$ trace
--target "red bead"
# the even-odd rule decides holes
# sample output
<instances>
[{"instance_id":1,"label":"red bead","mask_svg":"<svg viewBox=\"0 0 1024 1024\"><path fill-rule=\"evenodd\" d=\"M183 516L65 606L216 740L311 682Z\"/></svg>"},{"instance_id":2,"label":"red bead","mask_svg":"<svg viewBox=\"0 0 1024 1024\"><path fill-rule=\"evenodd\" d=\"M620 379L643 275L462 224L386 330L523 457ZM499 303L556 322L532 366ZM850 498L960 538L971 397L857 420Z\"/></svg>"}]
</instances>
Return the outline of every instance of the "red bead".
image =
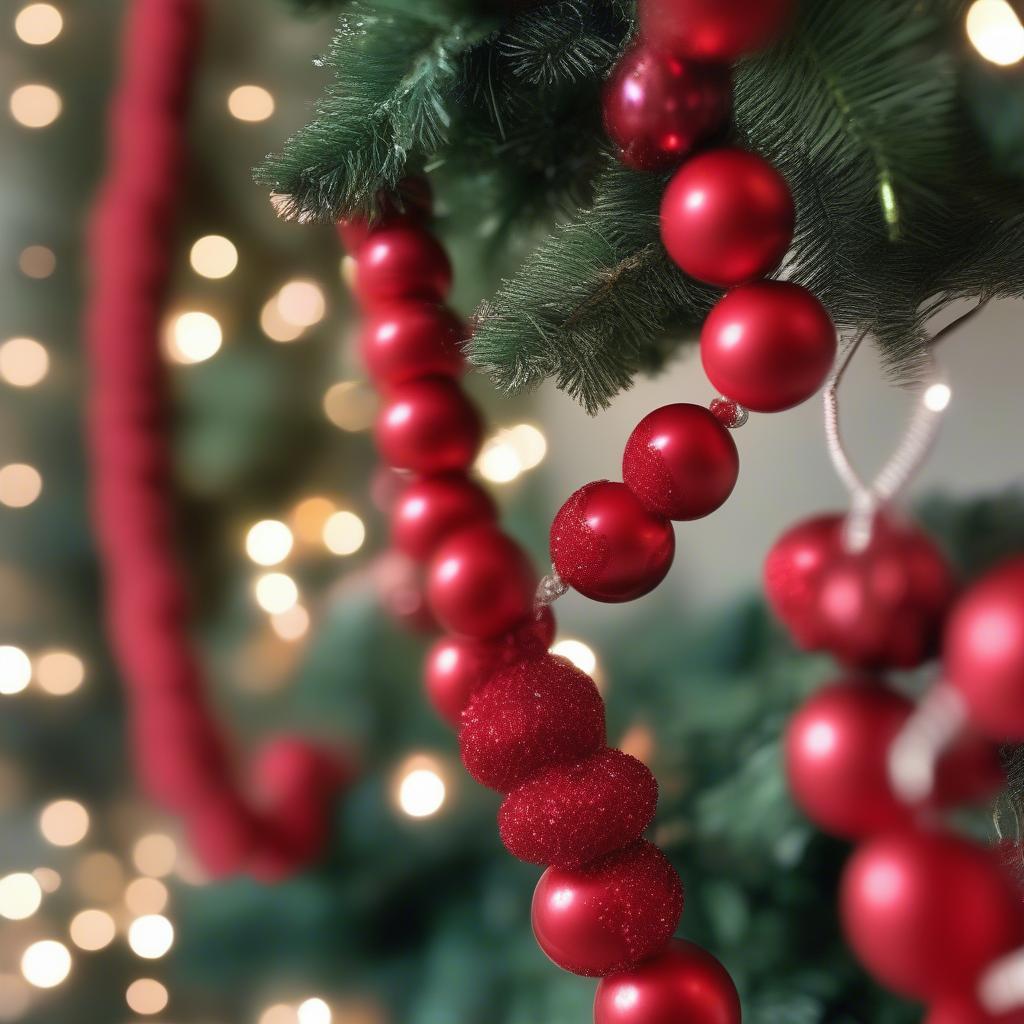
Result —
<instances>
[{"instance_id":1,"label":"red bead","mask_svg":"<svg viewBox=\"0 0 1024 1024\"><path fill-rule=\"evenodd\" d=\"M605 131L619 148L619 156L623 163L637 170L652 171L663 170L680 162L695 146L723 128L728 120L731 108L731 77L727 66L685 60L668 53L640 45L623 54L603 88L603 110Z\"/></svg>"},{"instance_id":2,"label":"red bead","mask_svg":"<svg viewBox=\"0 0 1024 1024\"><path fill-rule=\"evenodd\" d=\"M354 291L359 300L369 307L407 299L418 299L435 302L443 301L449 292L452 281L452 269L444 248L425 229L400 223L375 230L359 248L357 258Z\"/></svg>"},{"instance_id":3,"label":"red bead","mask_svg":"<svg viewBox=\"0 0 1024 1024\"><path fill-rule=\"evenodd\" d=\"M375 560L372 571L373 583L382 607L394 619L406 628L422 632L433 632L439 627L426 599L425 573L421 564L396 551L388 551Z\"/></svg>"},{"instance_id":4,"label":"red bead","mask_svg":"<svg viewBox=\"0 0 1024 1024\"><path fill-rule=\"evenodd\" d=\"M629 968L664 949L678 924L683 904L682 888L677 872L657 847L643 841L584 867L572 871L551 867L543 874L533 895L532 920L535 937L544 953L560 968L583 976L598 977Z\"/></svg>"},{"instance_id":5,"label":"red bead","mask_svg":"<svg viewBox=\"0 0 1024 1024\"><path fill-rule=\"evenodd\" d=\"M427 589L432 610L445 629L456 634L482 639L495 639L528 619L532 613L537 578L529 559L519 545L492 525L476 525L460 531L444 542L436 552L429 567Z\"/></svg>"},{"instance_id":6,"label":"red bead","mask_svg":"<svg viewBox=\"0 0 1024 1024\"><path fill-rule=\"evenodd\" d=\"M663 196L660 216L662 241L673 261L689 276L719 287L730 287L766 276L778 267L792 242L796 215L790 190L783 176L761 156L738 149L725 148L708 151L687 161L672 178Z\"/></svg>"},{"instance_id":7,"label":"red bead","mask_svg":"<svg viewBox=\"0 0 1024 1024\"><path fill-rule=\"evenodd\" d=\"M398 184L397 195L383 192L378 194L378 212L373 220L363 216L355 216L340 220L337 225L337 232L345 249L353 255L372 233L383 228L403 224L424 224L430 220L433 200L431 186L425 177L415 176L404 179Z\"/></svg>"},{"instance_id":8,"label":"red bead","mask_svg":"<svg viewBox=\"0 0 1024 1024\"><path fill-rule=\"evenodd\" d=\"M841 912L847 938L860 960L882 984L900 993L927 1000L972 991L982 970L1020 943L1022 936L1020 900L1014 885L989 849L949 833L906 830L880 836L857 850L846 867L842 883Z\"/></svg>"},{"instance_id":9,"label":"red bead","mask_svg":"<svg viewBox=\"0 0 1024 1024\"><path fill-rule=\"evenodd\" d=\"M1002 564L972 585L955 607L945 636L944 661L946 676L964 698L972 721L989 735L998 740L1024 741L1024 558L1019 557Z\"/></svg>"},{"instance_id":10,"label":"red bead","mask_svg":"<svg viewBox=\"0 0 1024 1024\"><path fill-rule=\"evenodd\" d=\"M631 970L604 978L597 987L594 1011L594 1024L741 1024L741 1005L734 983L726 970L712 955L693 943L675 939L663 953Z\"/></svg>"},{"instance_id":11,"label":"red bead","mask_svg":"<svg viewBox=\"0 0 1024 1024\"><path fill-rule=\"evenodd\" d=\"M461 528L481 522L491 522L496 518L497 510L489 495L479 486L459 473L421 478L408 485L399 498L392 513L391 526L392 543L399 550L417 560L426 561L446 538Z\"/></svg>"},{"instance_id":12,"label":"red bead","mask_svg":"<svg viewBox=\"0 0 1024 1024\"><path fill-rule=\"evenodd\" d=\"M729 432L710 411L697 405L681 403L663 407L647 415L636 427L628 440L623 457L623 480L648 510L673 520L693 520L707 515L722 505L732 492L738 477L739 459L736 446Z\"/></svg>"},{"instance_id":13,"label":"red bead","mask_svg":"<svg viewBox=\"0 0 1024 1024\"><path fill-rule=\"evenodd\" d=\"M931 1008L923 1024L1024 1024L1024 1008L999 1014L990 1014L981 1007L972 995L960 995L945 998Z\"/></svg>"},{"instance_id":14,"label":"red bead","mask_svg":"<svg viewBox=\"0 0 1024 1024\"><path fill-rule=\"evenodd\" d=\"M408 382L397 387L388 395L378 415L375 430L375 442L384 460L393 467L423 474L435 474L451 471L462 471L469 467L478 452L482 437L483 426L476 408L454 381L439 377Z\"/></svg>"},{"instance_id":15,"label":"red bead","mask_svg":"<svg viewBox=\"0 0 1024 1024\"><path fill-rule=\"evenodd\" d=\"M551 765L580 760L602 748L605 742L604 704L591 678L563 658L547 655L505 668L476 692L464 712L459 738L462 761L471 775L484 786L507 793Z\"/></svg>"},{"instance_id":16,"label":"red bead","mask_svg":"<svg viewBox=\"0 0 1024 1024\"><path fill-rule=\"evenodd\" d=\"M776 412L796 406L818 391L831 369L837 346L836 330L826 310L809 291L793 283L772 281L743 285L726 294L708 315L701 333L701 356L705 371L716 389L754 412Z\"/></svg>"},{"instance_id":17,"label":"red bead","mask_svg":"<svg viewBox=\"0 0 1024 1024\"><path fill-rule=\"evenodd\" d=\"M580 762L555 766L524 783L505 798L498 817L501 838L508 850L522 861L573 869L638 840L655 816L658 792L657 783L648 768L640 761L618 750L605 749Z\"/></svg>"},{"instance_id":18,"label":"red bead","mask_svg":"<svg viewBox=\"0 0 1024 1024\"><path fill-rule=\"evenodd\" d=\"M648 511L625 484L608 481L598 481L585 485L569 497L554 519L550 533L551 558L556 570L564 581L586 597L605 602L624 602L643 596L659 584L671 566L675 549L675 539L671 524L662 516Z\"/></svg>"},{"instance_id":19,"label":"red bead","mask_svg":"<svg viewBox=\"0 0 1024 1024\"><path fill-rule=\"evenodd\" d=\"M794 8L794 0L643 0L638 4L642 36L658 46L675 53L701 59L731 62L742 56L759 51L775 42L785 30Z\"/></svg>"},{"instance_id":20,"label":"red bead","mask_svg":"<svg viewBox=\"0 0 1024 1024\"><path fill-rule=\"evenodd\" d=\"M465 325L446 307L422 302L396 302L379 308L367 318L360 336L362 358L369 374L378 387L392 386L423 377L438 376L459 377L464 371L466 364L460 348L466 337Z\"/></svg>"}]
</instances>

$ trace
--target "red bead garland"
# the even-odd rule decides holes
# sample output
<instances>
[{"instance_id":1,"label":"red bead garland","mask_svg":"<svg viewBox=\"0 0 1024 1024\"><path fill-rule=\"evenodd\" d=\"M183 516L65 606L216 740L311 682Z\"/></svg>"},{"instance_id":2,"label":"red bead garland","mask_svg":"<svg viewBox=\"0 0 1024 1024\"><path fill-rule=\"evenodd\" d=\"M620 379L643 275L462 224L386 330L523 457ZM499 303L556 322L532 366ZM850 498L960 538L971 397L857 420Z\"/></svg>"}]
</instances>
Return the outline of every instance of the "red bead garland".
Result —
<instances>
[{"instance_id":1,"label":"red bead garland","mask_svg":"<svg viewBox=\"0 0 1024 1024\"><path fill-rule=\"evenodd\" d=\"M437 376L459 377L465 371L465 361L460 347L466 335L465 325L447 307L407 301L391 303L375 311L366 322L360 334L360 348L364 365L377 386L384 388L424 377Z\"/></svg>"},{"instance_id":2,"label":"red bead garland","mask_svg":"<svg viewBox=\"0 0 1024 1024\"><path fill-rule=\"evenodd\" d=\"M463 527L494 521L497 516L497 510L490 496L478 485L461 474L454 473L423 478L412 482L403 490L391 512L391 537L394 547L417 560L426 562L445 538Z\"/></svg>"},{"instance_id":3,"label":"red bead garland","mask_svg":"<svg viewBox=\"0 0 1024 1024\"><path fill-rule=\"evenodd\" d=\"M429 233L415 225L400 224L384 226L372 232L358 250L354 289L356 295L362 303L370 308L397 300L416 299L439 302L446 298L452 284L452 269L445 250Z\"/></svg>"},{"instance_id":4,"label":"red bead garland","mask_svg":"<svg viewBox=\"0 0 1024 1024\"><path fill-rule=\"evenodd\" d=\"M774 42L784 30L794 8L794 0L643 0L638 6L642 36L653 44L678 54L705 60L730 62L766 47Z\"/></svg>"}]
</instances>

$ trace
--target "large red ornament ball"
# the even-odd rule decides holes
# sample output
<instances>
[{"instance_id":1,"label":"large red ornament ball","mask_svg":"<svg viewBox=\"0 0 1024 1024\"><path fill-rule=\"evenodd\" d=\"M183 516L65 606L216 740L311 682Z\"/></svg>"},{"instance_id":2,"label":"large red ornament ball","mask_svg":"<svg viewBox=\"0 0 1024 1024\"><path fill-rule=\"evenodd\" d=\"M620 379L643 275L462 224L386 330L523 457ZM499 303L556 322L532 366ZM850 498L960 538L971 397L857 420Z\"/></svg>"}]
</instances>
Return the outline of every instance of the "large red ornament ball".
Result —
<instances>
[{"instance_id":1,"label":"large red ornament ball","mask_svg":"<svg viewBox=\"0 0 1024 1024\"><path fill-rule=\"evenodd\" d=\"M676 939L658 956L630 970L606 977L599 983L595 999L594 1024L741 1024L741 1005L736 988L729 974L718 960L702 948L688 941Z\"/></svg>"},{"instance_id":2,"label":"large red ornament ball","mask_svg":"<svg viewBox=\"0 0 1024 1024\"><path fill-rule=\"evenodd\" d=\"M1024 1024L1024 1008L998 1014L991 1014L982 1008L973 996L968 995L946 997L931 1008L923 1024Z\"/></svg>"},{"instance_id":3,"label":"large red ornament ball","mask_svg":"<svg viewBox=\"0 0 1024 1024\"><path fill-rule=\"evenodd\" d=\"M776 41L784 31L794 8L794 0L644 0L638 5L642 35L653 44L677 54L705 60L731 62L742 56L761 50Z\"/></svg>"},{"instance_id":4,"label":"large red ornament ball","mask_svg":"<svg viewBox=\"0 0 1024 1024\"><path fill-rule=\"evenodd\" d=\"M592 679L563 658L547 655L507 667L474 693L463 714L459 740L463 763L471 775L483 785L505 794L553 764L582 760L603 747L605 742L605 719L603 702Z\"/></svg>"},{"instance_id":5,"label":"large red ornament ball","mask_svg":"<svg viewBox=\"0 0 1024 1024\"><path fill-rule=\"evenodd\" d=\"M682 886L677 872L657 847L643 841L574 871L551 867L541 876L532 901L533 932L543 952L560 968L582 976L597 977L624 970L663 950L678 925L683 903Z\"/></svg>"},{"instance_id":6,"label":"large red ornament ball","mask_svg":"<svg viewBox=\"0 0 1024 1024\"><path fill-rule=\"evenodd\" d=\"M649 770L642 762L618 750L605 749L580 762L555 766L522 784L505 798L499 813L499 828L502 841L513 855L525 861L565 868L575 868L638 840L655 816L658 792L657 783Z\"/></svg>"},{"instance_id":7,"label":"large red ornament ball","mask_svg":"<svg viewBox=\"0 0 1024 1024\"><path fill-rule=\"evenodd\" d=\"M1024 558L1015 558L999 566L972 585L955 607L944 638L944 661L946 676L964 698L972 721L994 739L1024 741Z\"/></svg>"},{"instance_id":8,"label":"large red ornament ball","mask_svg":"<svg viewBox=\"0 0 1024 1024\"><path fill-rule=\"evenodd\" d=\"M595 600L614 603L632 600L646 594L662 581L671 566L675 550L675 540L671 523L663 516L649 511L627 485L605 480L587 484L572 494L556 515L550 531L550 548L553 565L563 581L584 595Z\"/></svg>"},{"instance_id":9,"label":"large red ornament ball","mask_svg":"<svg viewBox=\"0 0 1024 1024\"><path fill-rule=\"evenodd\" d=\"M407 224L396 224L375 229L360 247L357 254L354 293L365 306L372 307L400 300L413 299L440 302L447 296L452 284L452 269L445 249L430 233L419 227Z\"/></svg>"},{"instance_id":10,"label":"large red ornament ball","mask_svg":"<svg viewBox=\"0 0 1024 1024\"><path fill-rule=\"evenodd\" d=\"M660 217L662 241L672 260L689 276L719 287L730 287L766 276L778 267L792 242L796 212L786 179L768 162L756 154L733 148L722 148L700 154L687 161L674 175L663 195Z\"/></svg>"},{"instance_id":11,"label":"large red ornament ball","mask_svg":"<svg viewBox=\"0 0 1024 1024\"><path fill-rule=\"evenodd\" d=\"M447 378L438 377L412 381L398 386L388 395L379 413L375 427L375 442L384 460L392 467L424 474L433 474L465 470L473 461L481 443L483 427L477 410L455 382Z\"/></svg>"},{"instance_id":12,"label":"large red ornament ball","mask_svg":"<svg viewBox=\"0 0 1024 1024\"><path fill-rule=\"evenodd\" d=\"M391 523L391 535L393 546L416 560L427 560L442 542L459 529L477 523L494 521L498 512L492 500L481 487L461 474L452 473L422 478L408 485L400 496L392 512Z\"/></svg>"},{"instance_id":13,"label":"large red ornament ball","mask_svg":"<svg viewBox=\"0 0 1024 1024\"><path fill-rule=\"evenodd\" d=\"M755 412L777 412L796 406L814 394L824 382L832 366L837 346L836 329L822 304L806 289L788 282L769 281L743 285L732 290L719 301L705 320L701 335L701 355L704 368L713 385L724 395Z\"/></svg>"},{"instance_id":14,"label":"large red ornament ball","mask_svg":"<svg viewBox=\"0 0 1024 1024\"><path fill-rule=\"evenodd\" d=\"M842 880L841 914L848 941L863 964L884 985L902 994L927 1000L972 991L982 970L1019 944L1023 935L1019 894L990 849L943 831L905 830L882 835L859 848L848 863Z\"/></svg>"},{"instance_id":15,"label":"large red ornament ball","mask_svg":"<svg viewBox=\"0 0 1024 1024\"><path fill-rule=\"evenodd\" d=\"M537 578L529 559L519 545L493 525L481 524L461 530L442 543L433 556L428 571L427 590L430 607L440 623L449 632L479 639L495 639L527 620L532 613Z\"/></svg>"},{"instance_id":16,"label":"large red ornament ball","mask_svg":"<svg viewBox=\"0 0 1024 1024\"><path fill-rule=\"evenodd\" d=\"M372 312L366 320L360 335L360 347L364 363L370 376L379 387L389 387L422 377L439 376L459 377L466 367L460 344L466 339L465 324L446 306L421 302L395 302Z\"/></svg>"},{"instance_id":17,"label":"large red ornament ball","mask_svg":"<svg viewBox=\"0 0 1024 1024\"><path fill-rule=\"evenodd\" d=\"M628 439L623 458L623 480L648 510L673 520L693 520L707 515L722 505L732 492L738 477L739 458L736 446L729 431L708 409L693 404L681 403L659 408L642 419Z\"/></svg>"},{"instance_id":18,"label":"large red ornament ball","mask_svg":"<svg viewBox=\"0 0 1024 1024\"><path fill-rule=\"evenodd\" d=\"M603 113L606 132L619 149L619 157L626 166L645 171L663 170L678 163L698 144L722 129L728 121L731 108L731 77L727 66L682 59L669 53L640 45L623 55L605 84L603 96Z\"/></svg>"}]
</instances>

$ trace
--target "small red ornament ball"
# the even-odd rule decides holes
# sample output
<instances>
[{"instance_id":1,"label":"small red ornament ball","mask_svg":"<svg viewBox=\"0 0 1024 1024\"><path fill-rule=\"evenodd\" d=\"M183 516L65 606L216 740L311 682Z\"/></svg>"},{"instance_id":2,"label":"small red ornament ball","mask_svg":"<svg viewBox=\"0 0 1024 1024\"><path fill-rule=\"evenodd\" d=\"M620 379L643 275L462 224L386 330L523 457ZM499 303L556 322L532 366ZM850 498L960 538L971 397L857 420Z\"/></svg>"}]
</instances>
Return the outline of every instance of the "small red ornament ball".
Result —
<instances>
[{"instance_id":1,"label":"small red ornament ball","mask_svg":"<svg viewBox=\"0 0 1024 1024\"><path fill-rule=\"evenodd\" d=\"M605 746L605 719L603 702L592 679L563 658L547 655L505 668L474 693L463 714L459 740L463 763L471 775L483 785L505 794L554 764L582 760Z\"/></svg>"},{"instance_id":2,"label":"small red ornament ball","mask_svg":"<svg viewBox=\"0 0 1024 1024\"><path fill-rule=\"evenodd\" d=\"M663 195L660 217L662 241L672 260L689 276L719 287L730 287L766 276L778 267L791 243L795 224L795 210L789 187L780 173L767 161L753 153L733 148L721 148L692 157L676 172Z\"/></svg>"},{"instance_id":3,"label":"small red ornament ball","mask_svg":"<svg viewBox=\"0 0 1024 1024\"><path fill-rule=\"evenodd\" d=\"M603 113L606 132L619 149L619 157L627 166L644 171L664 170L678 163L698 144L722 129L728 120L731 108L731 76L726 65L686 60L666 52L639 45L623 55L605 84L603 95Z\"/></svg>"},{"instance_id":4,"label":"small red ornament ball","mask_svg":"<svg viewBox=\"0 0 1024 1024\"><path fill-rule=\"evenodd\" d=\"M741 1024L741 1005L736 988L729 974L718 960L699 946L677 938L658 956L628 971L607 976L599 983L595 999L594 1024Z\"/></svg>"},{"instance_id":5,"label":"small red ornament ball","mask_svg":"<svg viewBox=\"0 0 1024 1024\"><path fill-rule=\"evenodd\" d=\"M360 335L360 345L363 361L370 376L379 387L388 387L423 377L438 376L459 377L465 369L465 362L460 347L466 336L465 325L445 306L422 302L396 302L379 308L368 316Z\"/></svg>"},{"instance_id":6,"label":"small red ornament ball","mask_svg":"<svg viewBox=\"0 0 1024 1024\"><path fill-rule=\"evenodd\" d=\"M972 995L959 995L943 999L931 1008L923 1024L1024 1024L1024 1009L1013 1010L1006 1013L991 1014L982 1008Z\"/></svg>"},{"instance_id":7,"label":"small red ornament ball","mask_svg":"<svg viewBox=\"0 0 1024 1024\"><path fill-rule=\"evenodd\" d=\"M649 511L673 520L693 520L707 515L721 506L730 495L738 478L739 458L736 446L728 430L708 409L693 404L682 403L662 407L647 415L636 427L627 442L623 459L623 480Z\"/></svg>"},{"instance_id":8,"label":"small red ornament ball","mask_svg":"<svg viewBox=\"0 0 1024 1024\"><path fill-rule=\"evenodd\" d=\"M554 567L565 582L582 594L595 600L612 603L632 600L648 593L664 579L673 561L675 540L671 523L662 515L649 511L627 485L605 480L587 484L571 495L556 515L550 531L550 551Z\"/></svg>"},{"instance_id":9,"label":"small red ornament ball","mask_svg":"<svg viewBox=\"0 0 1024 1024\"><path fill-rule=\"evenodd\" d=\"M398 300L415 299L437 302L444 301L452 285L452 270L446 251L431 234L422 228L408 224L395 224L372 231L357 252L354 292L361 303L370 308Z\"/></svg>"},{"instance_id":10,"label":"small red ornament ball","mask_svg":"<svg viewBox=\"0 0 1024 1024\"><path fill-rule=\"evenodd\" d=\"M445 539L461 528L478 523L495 521L497 511L492 499L481 487L461 474L452 473L421 478L408 485L398 499L392 512L391 523L391 535L393 546L413 558L422 561L427 560Z\"/></svg>"},{"instance_id":11,"label":"small red ornament ball","mask_svg":"<svg viewBox=\"0 0 1024 1024\"><path fill-rule=\"evenodd\" d=\"M972 585L955 607L944 638L944 660L946 676L964 698L971 720L995 740L1024 740L1024 558L1015 558L999 566Z\"/></svg>"},{"instance_id":12,"label":"small red ornament ball","mask_svg":"<svg viewBox=\"0 0 1024 1024\"><path fill-rule=\"evenodd\" d=\"M565 868L574 868L628 845L640 838L653 819L657 804L658 788L653 775L642 762L618 750L605 749L580 762L555 766L522 784L505 798L499 813L499 831L506 848L522 861Z\"/></svg>"},{"instance_id":13,"label":"small red ornament ball","mask_svg":"<svg viewBox=\"0 0 1024 1024\"><path fill-rule=\"evenodd\" d=\"M794 8L793 0L644 0L638 5L642 35L653 44L675 53L705 60L730 62L771 45L784 31Z\"/></svg>"},{"instance_id":14,"label":"small red ornament ball","mask_svg":"<svg viewBox=\"0 0 1024 1024\"><path fill-rule=\"evenodd\" d=\"M442 543L433 556L428 569L427 591L430 607L441 625L449 632L479 639L495 639L527 620L532 613L537 578L529 559L518 544L493 525L479 524L459 531Z\"/></svg>"},{"instance_id":15,"label":"small red ornament ball","mask_svg":"<svg viewBox=\"0 0 1024 1024\"><path fill-rule=\"evenodd\" d=\"M841 896L841 915L847 939L862 963L881 983L898 992L927 1001L973 990L980 973L994 960L1019 945L1023 934L1019 896L1010 878L991 851L971 841L945 832L908 829L883 835L857 849L844 871Z\"/></svg>"},{"instance_id":16,"label":"small red ornament ball","mask_svg":"<svg viewBox=\"0 0 1024 1024\"><path fill-rule=\"evenodd\" d=\"M657 847L643 841L574 871L551 867L543 874L535 890L532 905L532 920L535 937L544 953L560 968L579 975L597 977L626 969L663 950L677 927L683 904L683 891L677 872Z\"/></svg>"},{"instance_id":17,"label":"small red ornament ball","mask_svg":"<svg viewBox=\"0 0 1024 1024\"><path fill-rule=\"evenodd\" d=\"M726 396L755 412L777 412L796 406L813 395L824 382L832 366L837 346L836 330L826 310L809 291L793 283L772 281L741 285L724 296L711 311L702 328L700 344L703 367L713 385Z\"/></svg>"},{"instance_id":18,"label":"small red ornament ball","mask_svg":"<svg viewBox=\"0 0 1024 1024\"><path fill-rule=\"evenodd\" d=\"M394 468L425 474L465 470L473 462L481 442L483 426L476 408L455 382L447 378L437 377L407 382L397 387L388 394L378 416L375 428L375 442L384 460Z\"/></svg>"}]
</instances>

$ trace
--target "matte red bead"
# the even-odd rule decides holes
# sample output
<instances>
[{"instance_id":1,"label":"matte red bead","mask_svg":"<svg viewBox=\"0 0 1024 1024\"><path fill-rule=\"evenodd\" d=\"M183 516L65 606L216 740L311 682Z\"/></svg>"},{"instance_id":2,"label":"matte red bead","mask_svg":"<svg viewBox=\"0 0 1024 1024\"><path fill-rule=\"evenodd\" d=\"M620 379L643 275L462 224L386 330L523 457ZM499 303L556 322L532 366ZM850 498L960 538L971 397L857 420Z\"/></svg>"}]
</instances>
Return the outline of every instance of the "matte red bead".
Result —
<instances>
[{"instance_id":1,"label":"matte red bead","mask_svg":"<svg viewBox=\"0 0 1024 1024\"><path fill-rule=\"evenodd\" d=\"M446 297L452 284L452 270L446 251L434 237L422 228L407 224L398 224L374 230L359 248L356 260L354 291L360 302L369 307L409 299L442 302Z\"/></svg>"},{"instance_id":2,"label":"matte red bead","mask_svg":"<svg viewBox=\"0 0 1024 1024\"><path fill-rule=\"evenodd\" d=\"M664 952L630 970L606 977L599 983L595 999L594 1024L741 1024L741 1004L735 985L727 971L718 960L702 948L684 940L675 939Z\"/></svg>"},{"instance_id":3,"label":"matte red bead","mask_svg":"<svg viewBox=\"0 0 1024 1024\"><path fill-rule=\"evenodd\" d=\"M647 415L636 427L628 440L623 457L623 481L649 510L672 520L693 520L707 515L721 506L730 495L738 478L739 458L735 443L729 432L708 409L692 404L681 403L663 407Z\"/></svg>"},{"instance_id":4,"label":"matte red bead","mask_svg":"<svg viewBox=\"0 0 1024 1024\"><path fill-rule=\"evenodd\" d=\"M457 532L438 548L429 565L427 589L430 605L439 622L450 632L480 639L495 639L524 622L532 615L537 577L528 557L519 545L493 525L475 525Z\"/></svg>"},{"instance_id":5,"label":"matte red bead","mask_svg":"<svg viewBox=\"0 0 1024 1024\"><path fill-rule=\"evenodd\" d=\"M375 428L375 440L382 457L391 467L423 474L434 474L468 469L480 448L483 426L476 408L456 383L447 378L438 377L414 381L397 386L387 396L378 416Z\"/></svg>"},{"instance_id":6,"label":"matte red bead","mask_svg":"<svg viewBox=\"0 0 1024 1024\"><path fill-rule=\"evenodd\" d=\"M674 175L663 196L660 215L662 240L672 260L689 276L718 287L730 287L768 275L778 267L792 242L796 214L789 187L780 173L764 158L741 149L723 148L700 154L687 161Z\"/></svg>"},{"instance_id":7,"label":"matte red bead","mask_svg":"<svg viewBox=\"0 0 1024 1024\"><path fill-rule=\"evenodd\" d=\"M499 813L499 828L502 841L513 855L524 861L573 869L638 840L654 818L658 794L657 783L649 770L642 762L618 750L605 749L580 762L555 766L521 785L506 796Z\"/></svg>"},{"instance_id":8,"label":"matte red bead","mask_svg":"<svg viewBox=\"0 0 1024 1024\"><path fill-rule=\"evenodd\" d=\"M497 513L494 503L486 491L463 475L454 473L422 478L409 484L400 495L392 511L391 522L392 545L412 558L422 561L427 560L443 540L461 528L478 523L495 521Z\"/></svg>"},{"instance_id":9,"label":"matte red bead","mask_svg":"<svg viewBox=\"0 0 1024 1024\"><path fill-rule=\"evenodd\" d=\"M603 95L603 113L606 132L619 149L619 156L623 163L637 170L654 171L667 169L683 160L696 145L725 127L731 111L731 76L727 66L682 59L669 53L639 45L626 52L617 63L605 85Z\"/></svg>"},{"instance_id":10,"label":"matte red bead","mask_svg":"<svg viewBox=\"0 0 1024 1024\"><path fill-rule=\"evenodd\" d=\"M556 515L550 531L550 546L552 562L563 581L587 597L604 602L624 602L643 596L659 584L668 572L674 558L675 540L671 523L663 516L649 511L626 485L605 480L589 483L571 495Z\"/></svg>"},{"instance_id":11,"label":"matte red bead","mask_svg":"<svg viewBox=\"0 0 1024 1024\"><path fill-rule=\"evenodd\" d=\"M544 953L560 968L582 976L597 977L627 969L664 950L674 932L682 912L683 892L677 872L657 847L643 841L573 871L552 867L542 875L534 894L531 913L535 937Z\"/></svg>"},{"instance_id":12,"label":"matte red bead","mask_svg":"<svg viewBox=\"0 0 1024 1024\"><path fill-rule=\"evenodd\" d=\"M484 786L506 793L552 765L582 759L605 746L605 708L593 680L566 660L549 654L505 668L474 693L464 713L459 738L462 761L471 775Z\"/></svg>"},{"instance_id":13,"label":"matte red bead","mask_svg":"<svg viewBox=\"0 0 1024 1024\"><path fill-rule=\"evenodd\" d=\"M704 368L713 385L724 395L757 412L776 412L796 406L814 394L823 384L833 364L837 346L836 330L825 308L809 291L793 283L772 281L738 286L723 297L708 315L701 333L701 355Z\"/></svg>"},{"instance_id":14,"label":"matte red bead","mask_svg":"<svg viewBox=\"0 0 1024 1024\"><path fill-rule=\"evenodd\" d=\"M784 32L794 9L794 0L643 0L638 5L642 36L653 44L677 54L701 59L731 62L742 56L756 52L774 43Z\"/></svg>"},{"instance_id":15,"label":"matte red bead","mask_svg":"<svg viewBox=\"0 0 1024 1024\"><path fill-rule=\"evenodd\" d=\"M422 302L404 301L380 307L369 314L360 333L360 349L367 371L378 387L392 386L423 377L438 376L460 377L466 366L460 346L466 337L465 324L446 306Z\"/></svg>"}]
</instances>

